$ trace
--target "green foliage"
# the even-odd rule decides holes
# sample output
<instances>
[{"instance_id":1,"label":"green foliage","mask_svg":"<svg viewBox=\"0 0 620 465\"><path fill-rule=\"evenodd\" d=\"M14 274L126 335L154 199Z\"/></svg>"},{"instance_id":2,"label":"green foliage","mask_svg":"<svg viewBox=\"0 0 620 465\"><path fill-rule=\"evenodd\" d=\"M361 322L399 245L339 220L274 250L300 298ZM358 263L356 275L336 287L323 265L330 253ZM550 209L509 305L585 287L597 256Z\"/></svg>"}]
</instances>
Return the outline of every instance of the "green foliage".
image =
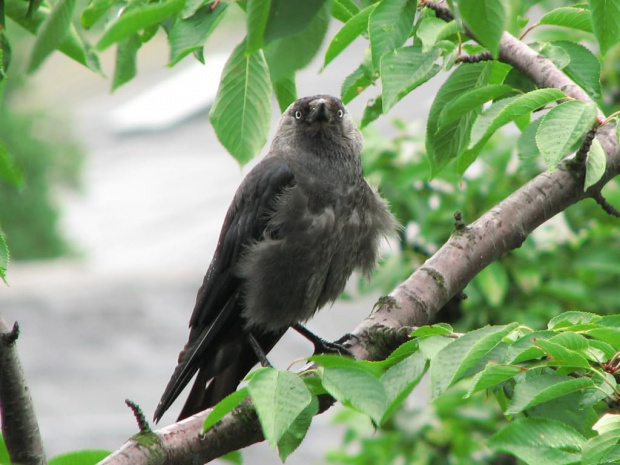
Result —
<instances>
[{"instance_id":1,"label":"green foliage","mask_svg":"<svg viewBox=\"0 0 620 465\"><path fill-rule=\"evenodd\" d=\"M110 451L102 450L83 450L81 451L76 451L63 454L51 458L48 463L50 465L95 465L112 453Z\"/></svg>"},{"instance_id":2,"label":"green foliage","mask_svg":"<svg viewBox=\"0 0 620 465\"><path fill-rule=\"evenodd\" d=\"M10 253L2 232L0 230L0 278L7 284L6 277L6 272L9 264L10 258Z\"/></svg>"},{"instance_id":3,"label":"green foliage","mask_svg":"<svg viewBox=\"0 0 620 465\"><path fill-rule=\"evenodd\" d=\"M505 9L506 0L463 0L459 2L459 12L463 20L475 36L479 39L481 44L487 47L494 57L498 57L500 39L503 32L506 27L507 17Z\"/></svg>"},{"instance_id":4,"label":"green foliage","mask_svg":"<svg viewBox=\"0 0 620 465\"><path fill-rule=\"evenodd\" d=\"M60 0L52 9L50 13L44 21L37 35L37 39L33 48L28 67L29 72L35 71L49 55L63 43L68 33L71 22L71 18L76 4L76 0Z\"/></svg>"},{"instance_id":5,"label":"green foliage","mask_svg":"<svg viewBox=\"0 0 620 465\"><path fill-rule=\"evenodd\" d=\"M462 211L466 223L477 218L526 182L541 169L535 140L536 126L530 137L533 152L528 154L518 136L505 134L491 138L477 162L477 173L460 178L454 171L444 170L433 181L428 181L429 163L418 125L395 121L394 138L387 140L371 128L365 130L364 166L372 184L381 186L381 193L389 200L392 210L406 229L400 238L399 252L388 256L375 275L370 286L362 285L364 289L386 292L403 280L447 240L452 229L454 211ZM602 212L594 203L585 202L572 207L558 217L554 223L525 241L522 246L496 262L477 276L465 290L468 299L459 303L457 326L461 329L478 328L488 323L503 324L518 321L537 328L562 311L577 306L596 305L596 311L607 314L620 312L620 290L615 283L620 269L620 237L615 219ZM620 201L620 191L616 183L610 183L604 193L612 203ZM520 159L515 158L515 145ZM438 318L447 318L443 312ZM597 169L587 171L595 174Z\"/></svg>"},{"instance_id":6,"label":"green foliage","mask_svg":"<svg viewBox=\"0 0 620 465\"><path fill-rule=\"evenodd\" d=\"M52 185L76 186L82 158L82 153L64 124L59 124L52 118L36 113L18 113L10 110L5 106L0 112L0 140L11 158L14 168L24 175L20 190L6 182L0 182L0 197L2 201L0 212L0 222L1 228L14 260L22 260L55 257L67 252L69 248L65 243L57 230L59 214L51 193Z\"/></svg>"},{"instance_id":7,"label":"green foliage","mask_svg":"<svg viewBox=\"0 0 620 465\"><path fill-rule=\"evenodd\" d=\"M211 121L221 143L242 163L248 162L262 147L266 141L270 121L271 107L270 101L271 89L269 78L269 71L262 50L247 55L245 41L239 44L225 65L220 86L220 90L214 103L210 115Z\"/></svg>"},{"instance_id":8,"label":"green foliage","mask_svg":"<svg viewBox=\"0 0 620 465\"><path fill-rule=\"evenodd\" d=\"M545 114L536 132L536 143L549 170L555 169L561 160L580 146L586 133L590 130L596 120L596 109L594 105L579 101L567 101L553 108Z\"/></svg>"},{"instance_id":9,"label":"green foliage","mask_svg":"<svg viewBox=\"0 0 620 465\"><path fill-rule=\"evenodd\" d=\"M446 326L420 328L415 331L414 339L404 344L383 362L358 361L332 355L313 356L312 360L320 366L311 377L322 389L313 388L312 393L298 375L269 368L260 369L250 378L248 389L267 439L274 448L278 444L283 461L301 441L317 408L316 394L326 392L344 405L368 416L382 433L372 441L377 448L354 458L343 453L330 455L331 461L339 463L369 463L382 457L382 463L389 463L415 453L421 457L437 457L437 451L427 447L428 437L394 449L394 443L413 431L422 437L440 434L425 424L425 416L416 412L418 419L408 426L403 422L395 433L393 427L402 420L401 404L429 368L431 373L432 407L438 411L449 405L451 410L467 408L468 403L481 404L483 392L494 398L509 423L498 422L494 411L481 422L487 426L485 437L489 449L514 455L529 464L537 464L547 460L557 464L582 463L602 463L599 459L605 455L615 453L620 437L620 416L608 413L620 399L616 349L602 350L614 333L618 345L620 322L619 316L603 317L589 313L569 312L550 321L544 334L514 323L506 326L489 326L460 335L450 332ZM449 454L458 458L455 463L466 463L466 459L480 454L484 445L470 440L469 447L457 446L456 442L465 440L458 434L448 439L452 444ZM446 341L434 351L423 350L424 343L439 339ZM291 436L295 439L290 447L281 443ZM406 463L430 463L420 459ZM486 451L482 454L490 459L493 455ZM474 432L466 427L468 438Z\"/></svg>"}]
</instances>

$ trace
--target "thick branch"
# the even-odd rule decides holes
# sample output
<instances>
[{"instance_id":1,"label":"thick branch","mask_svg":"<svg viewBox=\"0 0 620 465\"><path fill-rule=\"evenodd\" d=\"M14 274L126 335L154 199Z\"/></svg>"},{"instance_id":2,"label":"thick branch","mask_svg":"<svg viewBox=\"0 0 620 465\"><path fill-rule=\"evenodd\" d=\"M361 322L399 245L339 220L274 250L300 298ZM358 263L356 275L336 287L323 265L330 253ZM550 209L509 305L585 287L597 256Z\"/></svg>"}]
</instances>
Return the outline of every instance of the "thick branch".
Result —
<instances>
[{"instance_id":1,"label":"thick branch","mask_svg":"<svg viewBox=\"0 0 620 465\"><path fill-rule=\"evenodd\" d=\"M599 129L597 136L607 156L607 169L601 180L584 193L584 172L564 161L553 173L542 173L500 203L469 226L456 231L444 246L386 298L382 299L367 319L360 324L349 339L351 352L359 359L375 359L383 357L390 344L378 344L374 327L398 328L425 324L432 319L448 300L462 290L477 273L509 251L519 247L531 232L544 222L582 199L595 196L605 184L620 173L620 154L612 126L608 124ZM147 454L132 440L103 464L116 464L166 463L185 464L203 463L223 454L262 440L262 433L250 404L244 404L238 411L225 417L222 422L202 439L197 437L205 416L204 412L156 433L164 444L161 462L156 454ZM587 94L549 61L509 34L503 33L500 50L500 59L525 73L539 86L559 88L571 97L585 101L592 101ZM393 342L399 341L399 337L393 337ZM174 444L182 439L183 445Z\"/></svg>"},{"instance_id":2,"label":"thick branch","mask_svg":"<svg viewBox=\"0 0 620 465\"><path fill-rule=\"evenodd\" d=\"M19 333L19 329L16 322L12 330L8 329L4 320L0 317L0 409L2 424L2 432L12 462L24 465L45 465L46 461L36 416L23 371L15 346Z\"/></svg>"}]
</instances>

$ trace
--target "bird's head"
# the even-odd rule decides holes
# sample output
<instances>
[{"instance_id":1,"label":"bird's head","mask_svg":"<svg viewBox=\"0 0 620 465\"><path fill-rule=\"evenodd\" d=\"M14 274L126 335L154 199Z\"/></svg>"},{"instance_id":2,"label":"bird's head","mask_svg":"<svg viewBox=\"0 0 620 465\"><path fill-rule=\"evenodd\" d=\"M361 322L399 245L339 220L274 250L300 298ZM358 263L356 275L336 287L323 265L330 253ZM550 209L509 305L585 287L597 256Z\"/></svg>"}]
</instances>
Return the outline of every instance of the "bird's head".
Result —
<instances>
[{"instance_id":1,"label":"bird's head","mask_svg":"<svg viewBox=\"0 0 620 465\"><path fill-rule=\"evenodd\" d=\"M299 146L312 151L321 150L327 148L338 151L345 150L357 156L361 150L361 135L346 108L339 98L328 95L316 95L299 99L289 106L282 116L276 136L291 146Z\"/></svg>"}]
</instances>

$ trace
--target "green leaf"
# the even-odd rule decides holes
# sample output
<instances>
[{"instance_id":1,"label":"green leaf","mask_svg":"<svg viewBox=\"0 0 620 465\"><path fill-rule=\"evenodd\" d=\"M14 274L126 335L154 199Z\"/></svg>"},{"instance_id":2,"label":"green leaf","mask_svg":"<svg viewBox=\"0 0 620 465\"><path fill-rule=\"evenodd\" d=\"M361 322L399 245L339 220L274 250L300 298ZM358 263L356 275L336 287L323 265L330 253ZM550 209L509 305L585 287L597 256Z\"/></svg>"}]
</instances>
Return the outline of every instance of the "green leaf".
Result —
<instances>
[{"instance_id":1,"label":"green leaf","mask_svg":"<svg viewBox=\"0 0 620 465\"><path fill-rule=\"evenodd\" d=\"M22 172L14 163L12 159L5 146L0 142L0 176L17 188L21 188L24 184L24 177Z\"/></svg>"},{"instance_id":2,"label":"green leaf","mask_svg":"<svg viewBox=\"0 0 620 465\"><path fill-rule=\"evenodd\" d=\"M68 34L71 23L71 18L76 4L76 0L59 0L41 26L31 54L27 70L29 74L38 69L45 59L64 42Z\"/></svg>"},{"instance_id":3,"label":"green leaf","mask_svg":"<svg viewBox=\"0 0 620 465\"><path fill-rule=\"evenodd\" d=\"M433 48L440 41L458 33L461 29L457 21L454 20L447 23L439 18L433 17L423 19L417 27L416 35L422 43L422 51L427 52Z\"/></svg>"},{"instance_id":4,"label":"green leaf","mask_svg":"<svg viewBox=\"0 0 620 465\"><path fill-rule=\"evenodd\" d=\"M620 414L605 413L591 428L599 434L605 434L611 432L620 433Z\"/></svg>"},{"instance_id":5,"label":"green leaf","mask_svg":"<svg viewBox=\"0 0 620 465\"><path fill-rule=\"evenodd\" d=\"M203 434L218 422L226 415L236 408L243 400L249 396L249 391L247 387L244 387L231 393L215 405L210 413L205 419L202 430Z\"/></svg>"},{"instance_id":6,"label":"green leaf","mask_svg":"<svg viewBox=\"0 0 620 465\"><path fill-rule=\"evenodd\" d=\"M443 336L431 336L418 339L419 348L420 352L428 359L433 360L438 354L443 349L448 345L452 344L456 340Z\"/></svg>"},{"instance_id":7,"label":"green leaf","mask_svg":"<svg viewBox=\"0 0 620 465\"><path fill-rule=\"evenodd\" d=\"M10 255L9 250L4 237L0 230L0 278L5 282L3 283L8 284L6 278L6 274L10 260Z\"/></svg>"},{"instance_id":8,"label":"green leaf","mask_svg":"<svg viewBox=\"0 0 620 465\"><path fill-rule=\"evenodd\" d=\"M492 307L498 307L503 303L508 291L509 281L508 274L504 266L497 261L492 263L480 272L474 279L474 280L484 296L488 304Z\"/></svg>"},{"instance_id":9,"label":"green leaf","mask_svg":"<svg viewBox=\"0 0 620 465\"><path fill-rule=\"evenodd\" d=\"M428 359L421 353L417 352L401 361L390 368L386 372L381 378L387 397L387 406L380 423L387 421L399 408L403 401L420 381L426 372Z\"/></svg>"},{"instance_id":10,"label":"green leaf","mask_svg":"<svg viewBox=\"0 0 620 465\"><path fill-rule=\"evenodd\" d=\"M585 47L577 43L568 41L555 41L551 44L561 47L570 56L570 63L562 70L565 74L576 82L580 86L594 99L600 99L602 95L600 80L601 66L597 57Z\"/></svg>"},{"instance_id":11,"label":"green leaf","mask_svg":"<svg viewBox=\"0 0 620 465\"><path fill-rule=\"evenodd\" d=\"M432 359L431 368L431 392L432 398L436 398L448 388L464 376L468 370L474 366L494 348L503 338L517 327L517 323L503 326L486 326L466 334L445 347Z\"/></svg>"},{"instance_id":12,"label":"green leaf","mask_svg":"<svg viewBox=\"0 0 620 465\"><path fill-rule=\"evenodd\" d=\"M9 454L4 440L2 434L0 434L0 463L10 465L11 463Z\"/></svg>"},{"instance_id":13,"label":"green leaf","mask_svg":"<svg viewBox=\"0 0 620 465\"><path fill-rule=\"evenodd\" d=\"M488 48L494 58L497 58L499 53L499 45L502 34L506 27L506 13L503 0L461 0L459 3L459 11L463 20L475 37L479 40L481 44Z\"/></svg>"},{"instance_id":14,"label":"green leaf","mask_svg":"<svg viewBox=\"0 0 620 465\"><path fill-rule=\"evenodd\" d=\"M360 129L365 127L372 122L382 115L382 107L383 109L382 96L380 95L374 98L369 99L363 113L362 118L360 125Z\"/></svg>"},{"instance_id":15,"label":"green leaf","mask_svg":"<svg viewBox=\"0 0 620 465\"><path fill-rule=\"evenodd\" d=\"M224 68L215 101L210 113L210 119L218 138L224 147L243 165L255 156L265 144L269 130L271 110L271 85L266 62L261 51L245 55L245 41L238 45L229 58Z\"/></svg>"},{"instance_id":16,"label":"green leaf","mask_svg":"<svg viewBox=\"0 0 620 465\"><path fill-rule=\"evenodd\" d=\"M540 340L535 343L539 347L549 356L553 365L557 365L581 368L589 369L590 365L584 356L557 343L549 340Z\"/></svg>"},{"instance_id":17,"label":"green leaf","mask_svg":"<svg viewBox=\"0 0 620 465\"><path fill-rule=\"evenodd\" d=\"M195 51L201 49L207 39L224 16L229 3L220 3L217 8L212 9L213 2L210 2L200 8L191 16L185 19L179 19L175 22L170 31L168 40L170 47L170 60L167 66L172 66L179 62L182 58Z\"/></svg>"},{"instance_id":18,"label":"green leaf","mask_svg":"<svg viewBox=\"0 0 620 465\"><path fill-rule=\"evenodd\" d=\"M312 401L312 397L302 380L295 374L270 368L262 368L249 382L247 386L258 415L265 438L272 447L276 446L285 433L293 424L297 418Z\"/></svg>"},{"instance_id":19,"label":"green leaf","mask_svg":"<svg viewBox=\"0 0 620 465\"><path fill-rule=\"evenodd\" d=\"M603 328L598 328L589 330L585 333L589 336L612 345L616 350L620 350L620 328L605 328L601 327Z\"/></svg>"},{"instance_id":20,"label":"green leaf","mask_svg":"<svg viewBox=\"0 0 620 465\"><path fill-rule=\"evenodd\" d=\"M373 83L375 82L376 78L372 64L370 61L370 56L368 56L368 60L365 60L355 71L345 78L341 90L342 103L347 104L356 97Z\"/></svg>"},{"instance_id":21,"label":"green leaf","mask_svg":"<svg viewBox=\"0 0 620 465\"><path fill-rule=\"evenodd\" d=\"M585 191L600 180L605 172L606 168L606 155L599 141L595 138L593 141L587 156L586 167L586 174L584 188Z\"/></svg>"},{"instance_id":22,"label":"green leaf","mask_svg":"<svg viewBox=\"0 0 620 465\"><path fill-rule=\"evenodd\" d=\"M539 47L535 47L533 43L532 48L548 58L554 63L556 67L562 70L570 63L571 59L567 52L562 48L554 45L550 43L546 43L542 44L535 44L538 45L542 45Z\"/></svg>"},{"instance_id":23,"label":"green leaf","mask_svg":"<svg viewBox=\"0 0 620 465\"><path fill-rule=\"evenodd\" d=\"M555 330L566 328L576 325L581 325L590 323L595 324L601 320L601 316L592 313L573 311L565 312L551 319L548 324L548 329Z\"/></svg>"},{"instance_id":24,"label":"green leaf","mask_svg":"<svg viewBox=\"0 0 620 465\"><path fill-rule=\"evenodd\" d=\"M90 45L77 34L75 27L70 24L68 32L63 42L58 46L58 50L67 56L81 64L98 73L102 74L97 56L92 51ZM7 16L32 34L37 35L40 27L43 23L47 22L50 15L50 9L44 6L39 7L32 17L27 16L26 11L27 6L26 2L12 1L5 4L5 12Z\"/></svg>"},{"instance_id":25,"label":"green leaf","mask_svg":"<svg viewBox=\"0 0 620 465\"><path fill-rule=\"evenodd\" d=\"M535 331L522 337L510 345L504 361L511 364L515 364L540 358L545 354L539 347L534 346L535 342L540 339L549 339L555 334L551 331L542 330L544 331Z\"/></svg>"},{"instance_id":26,"label":"green leaf","mask_svg":"<svg viewBox=\"0 0 620 465\"><path fill-rule=\"evenodd\" d=\"M612 358L616 351L611 345L601 341L593 340L588 340L589 346L589 350L585 353L591 356L593 360L594 360L598 363L606 362Z\"/></svg>"},{"instance_id":27,"label":"green leaf","mask_svg":"<svg viewBox=\"0 0 620 465\"><path fill-rule=\"evenodd\" d=\"M111 452L106 450L81 450L79 451L74 451L55 456L48 461L48 465L95 465L111 454Z\"/></svg>"},{"instance_id":28,"label":"green leaf","mask_svg":"<svg viewBox=\"0 0 620 465\"><path fill-rule=\"evenodd\" d=\"M519 70L513 67L507 74L504 79L503 83L512 87L515 89L519 90L524 94L537 89L536 84L529 77Z\"/></svg>"},{"instance_id":29,"label":"green leaf","mask_svg":"<svg viewBox=\"0 0 620 465\"><path fill-rule=\"evenodd\" d=\"M586 351L589 347L589 341L582 335L570 332L563 332L551 338L550 341L554 343L562 345L564 347L573 351Z\"/></svg>"},{"instance_id":30,"label":"green leaf","mask_svg":"<svg viewBox=\"0 0 620 465\"><path fill-rule=\"evenodd\" d=\"M383 114L387 113L395 104L414 89L427 81L437 74L441 68L435 63L441 54L440 50L434 49L427 53L423 53L419 46L411 46L397 49L387 53L381 58L381 73L383 104Z\"/></svg>"},{"instance_id":31,"label":"green leaf","mask_svg":"<svg viewBox=\"0 0 620 465\"><path fill-rule=\"evenodd\" d=\"M339 355L327 354L318 354L310 357L308 360L316 363L326 368L335 368L346 367L358 369L366 372L375 377L380 377L384 372L380 362L372 362L364 360L358 360L348 357L344 357Z\"/></svg>"},{"instance_id":32,"label":"green leaf","mask_svg":"<svg viewBox=\"0 0 620 465\"><path fill-rule=\"evenodd\" d=\"M358 13L345 23L343 27L335 34L331 41L325 54L324 62L323 66L324 68L359 36L368 29L369 17L378 4L373 4Z\"/></svg>"},{"instance_id":33,"label":"green leaf","mask_svg":"<svg viewBox=\"0 0 620 465\"><path fill-rule=\"evenodd\" d=\"M186 0L168 0L161 3L151 3L144 6L137 7L125 12L114 22L106 29L96 46L99 51L104 50L113 44L133 35L150 26L158 24L164 20L179 13L184 8Z\"/></svg>"},{"instance_id":34,"label":"green leaf","mask_svg":"<svg viewBox=\"0 0 620 465\"><path fill-rule=\"evenodd\" d=\"M294 75L290 77L284 77L280 79L273 84L276 96L280 109L282 113L295 101L297 100L297 92L295 80L295 76Z\"/></svg>"},{"instance_id":35,"label":"green leaf","mask_svg":"<svg viewBox=\"0 0 620 465\"><path fill-rule=\"evenodd\" d=\"M377 362L368 362L380 367L384 370L388 369L405 359L409 357L415 353L419 352L419 345L417 340L412 339L402 344L395 350L385 359L381 361Z\"/></svg>"},{"instance_id":36,"label":"green leaf","mask_svg":"<svg viewBox=\"0 0 620 465\"><path fill-rule=\"evenodd\" d=\"M445 126L439 131L439 117L444 107L464 93L471 89L485 87L488 82L491 66L487 63L477 63L475 64L465 64L458 67L448 78L438 91L431 107L427 123L426 144L426 149L431 165L431 176L435 176L468 145L471 128L479 111L474 110L451 123Z\"/></svg>"},{"instance_id":37,"label":"green leaf","mask_svg":"<svg viewBox=\"0 0 620 465\"><path fill-rule=\"evenodd\" d=\"M522 382L518 383L515 387L514 395L505 413L507 415L516 414L536 405L556 399L576 391L582 390L593 386L593 381L589 378L576 378L555 374L546 374L529 378Z\"/></svg>"},{"instance_id":38,"label":"green leaf","mask_svg":"<svg viewBox=\"0 0 620 465\"><path fill-rule=\"evenodd\" d=\"M345 23L347 22L360 11L360 7L352 0L334 0L332 7L332 11L333 17L342 22Z\"/></svg>"},{"instance_id":39,"label":"green leaf","mask_svg":"<svg viewBox=\"0 0 620 465\"><path fill-rule=\"evenodd\" d=\"M91 0L88 5L83 11L80 18L82 26L86 29L89 29L95 24L109 12L114 2L113 0Z\"/></svg>"},{"instance_id":40,"label":"green leaf","mask_svg":"<svg viewBox=\"0 0 620 465\"><path fill-rule=\"evenodd\" d=\"M11 54L12 54L10 42L7 36L6 31L0 29L0 99L2 99L7 72L11 62ZM0 11L0 14L3 15L4 11Z\"/></svg>"},{"instance_id":41,"label":"green leaf","mask_svg":"<svg viewBox=\"0 0 620 465\"><path fill-rule=\"evenodd\" d=\"M265 33L271 5L271 0L249 0L247 6L246 15L247 13L247 53L253 53L263 46L263 38Z\"/></svg>"},{"instance_id":42,"label":"green leaf","mask_svg":"<svg viewBox=\"0 0 620 465\"><path fill-rule=\"evenodd\" d=\"M515 91L512 87L505 85L489 85L485 87L472 89L465 92L447 105L441 112L439 116L439 131L441 131L442 127L455 121L472 110L480 108L485 103Z\"/></svg>"},{"instance_id":43,"label":"green leaf","mask_svg":"<svg viewBox=\"0 0 620 465\"><path fill-rule=\"evenodd\" d=\"M589 0L592 25L593 31L601 50L601 55L605 56L608 50L617 43L620 38L620 0Z\"/></svg>"},{"instance_id":44,"label":"green leaf","mask_svg":"<svg viewBox=\"0 0 620 465\"><path fill-rule=\"evenodd\" d=\"M549 170L553 171L561 160L580 145L585 135L592 127L596 120L596 108L594 104L576 100L572 100L563 103L553 108L544 116L536 134L536 141L541 154Z\"/></svg>"},{"instance_id":45,"label":"green leaf","mask_svg":"<svg viewBox=\"0 0 620 465\"><path fill-rule=\"evenodd\" d=\"M517 149L520 159L525 160L532 160L538 157L540 154L536 141L536 133L543 118L538 118L530 123L518 138L517 143ZM538 279L538 273L533 271L532 276L533 279ZM521 270L517 270L518 274Z\"/></svg>"},{"instance_id":46,"label":"green leaf","mask_svg":"<svg viewBox=\"0 0 620 465\"><path fill-rule=\"evenodd\" d=\"M327 11L329 14L331 10L331 2L324 0L305 0L301 2L286 0L272 0L272 5L269 12L269 18L265 29L264 40L266 44L278 39L282 39L290 36L297 35L304 31L315 18L319 11Z\"/></svg>"},{"instance_id":47,"label":"green leaf","mask_svg":"<svg viewBox=\"0 0 620 465\"><path fill-rule=\"evenodd\" d=\"M297 449L305 437L313 418L319 412L319 406L317 398L313 396L310 403L306 407L297 417L291 426L282 436L282 437L278 443L278 449L280 457L283 463L289 455Z\"/></svg>"},{"instance_id":48,"label":"green leaf","mask_svg":"<svg viewBox=\"0 0 620 465\"><path fill-rule=\"evenodd\" d=\"M468 149L459 156L458 165L458 172L462 174L476 158L486 143L495 132L501 127L508 123L513 121L565 96L563 92L557 89L548 88L535 90L523 95L512 98L497 101L484 113L479 116L472 130L471 140Z\"/></svg>"},{"instance_id":49,"label":"green leaf","mask_svg":"<svg viewBox=\"0 0 620 465\"><path fill-rule=\"evenodd\" d=\"M369 20L369 35L371 47L372 59L375 68L379 68L382 56L402 46L409 37L411 33L417 2L412 0L383 0L372 13Z\"/></svg>"},{"instance_id":50,"label":"green leaf","mask_svg":"<svg viewBox=\"0 0 620 465\"><path fill-rule=\"evenodd\" d=\"M323 385L328 392L336 399L345 405L349 405L366 414L377 424L380 424L388 402L387 394L381 381L370 374L357 368L349 367L338 367L336 368L321 368L322 373Z\"/></svg>"},{"instance_id":51,"label":"green leaf","mask_svg":"<svg viewBox=\"0 0 620 465\"><path fill-rule=\"evenodd\" d=\"M440 335L451 334L454 332L452 326L446 323L437 323L435 324L422 326L413 331L410 336L413 337L421 337L435 335Z\"/></svg>"},{"instance_id":52,"label":"green leaf","mask_svg":"<svg viewBox=\"0 0 620 465\"><path fill-rule=\"evenodd\" d=\"M493 363L488 363L484 370L480 372L473 378L469 388L465 396L465 398L471 397L473 393L493 387L494 387L512 378L523 371L523 368L517 366L507 365L500 365Z\"/></svg>"},{"instance_id":53,"label":"green leaf","mask_svg":"<svg viewBox=\"0 0 620 465\"><path fill-rule=\"evenodd\" d=\"M615 394L614 388L617 384L613 375L597 369L598 376L593 376L594 385L591 389L586 389L581 397L579 404L579 408L582 409L593 406L604 399L609 398L613 398Z\"/></svg>"},{"instance_id":54,"label":"green leaf","mask_svg":"<svg viewBox=\"0 0 620 465\"><path fill-rule=\"evenodd\" d=\"M618 463L618 444L620 441L620 432L616 431L602 434L589 439L583 447L581 465L592 465ZM617 458L615 460L607 458L609 453L614 453Z\"/></svg>"},{"instance_id":55,"label":"green leaf","mask_svg":"<svg viewBox=\"0 0 620 465\"><path fill-rule=\"evenodd\" d=\"M112 90L114 90L126 83L135 77L137 73L137 53L141 46L142 42L138 34L133 35L121 40L118 44L116 56L115 69L112 86Z\"/></svg>"},{"instance_id":56,"label":"green leaf","mask_svg":"<svg viewBox=\"0 0 620 465\"><path fill-rule=\"evenodd\" d=\"M268 63L272 82L276 82L283 78L289 77L296 71L304 67L311 62L319 50L326 33L330 18L329 2L325 2L323 7L313 17L307 27L296 34L288 37L271 42L265 50L265 56ZM295 2L289 2L292 4L298 4Z\"/></svg>"},{"instance_id":57,"label":"green leaf","mask_svg":"<svg viewBox=\"0 0 620 465\"><path fill-rule=\"evenodd\" d=\"M221 460L227 463L230 463L236 465L241 465L243 464L243 460L241 452L239 450L235 450L221 456L220 459Z\"/></svg>"},{"instance_id":58,"label":"green leaf","mask_svg":"<svg viewBox=\"0 0 620 465\"><path fill-rule=\"evenodd\" d=\"M514 455L529 465L560 465L575 464L579 462L581 448L585 441L584 437L571 427L556 420L541 418L523 418L512 422L498 432L486 444L493 449Z\"/></svg>"},{"instance_id":59,"label":"green leaf","mask_svg":"<svg viewBox=\"0 0 620 465\"><path fill-rule=\"evenodd\" d=\"M568 7L562 7L550 11L544 14L539 21L539 24L560 26L580 30L587 32L593 32L590 17L590 12L587 10L582 8Z\"/></svg>"}]
</instances>

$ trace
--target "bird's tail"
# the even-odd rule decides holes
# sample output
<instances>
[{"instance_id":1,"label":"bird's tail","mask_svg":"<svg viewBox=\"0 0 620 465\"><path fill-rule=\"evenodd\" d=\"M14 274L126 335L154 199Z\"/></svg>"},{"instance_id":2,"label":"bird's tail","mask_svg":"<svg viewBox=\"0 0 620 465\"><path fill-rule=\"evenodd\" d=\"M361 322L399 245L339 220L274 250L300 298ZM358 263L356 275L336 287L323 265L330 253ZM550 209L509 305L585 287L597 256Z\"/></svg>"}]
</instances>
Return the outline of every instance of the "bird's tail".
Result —
<instances>
[{"instance_id":1,"label":"bird's tail","mask_svg":"<svg viewBox=\"0 0 620 465\"><path fill-rule=\"evenodd\" d=\"M213 406L225 397L234 391L246 375L258 361L258 357L249 342L247 332L240 327L231 327L226 330L220 331L216 339L210 345L208 353L204 353L199 359L191 354L196 354L195 348L189 342L181 353L178 364L158 405L154 415L156 423L176 399L195 373L198 372L187 400L178 418L180 420ZM276 333L267 333L256 335L255 338L265 354L269 352L286 331Z\"/></svg>"}]
</instances>

